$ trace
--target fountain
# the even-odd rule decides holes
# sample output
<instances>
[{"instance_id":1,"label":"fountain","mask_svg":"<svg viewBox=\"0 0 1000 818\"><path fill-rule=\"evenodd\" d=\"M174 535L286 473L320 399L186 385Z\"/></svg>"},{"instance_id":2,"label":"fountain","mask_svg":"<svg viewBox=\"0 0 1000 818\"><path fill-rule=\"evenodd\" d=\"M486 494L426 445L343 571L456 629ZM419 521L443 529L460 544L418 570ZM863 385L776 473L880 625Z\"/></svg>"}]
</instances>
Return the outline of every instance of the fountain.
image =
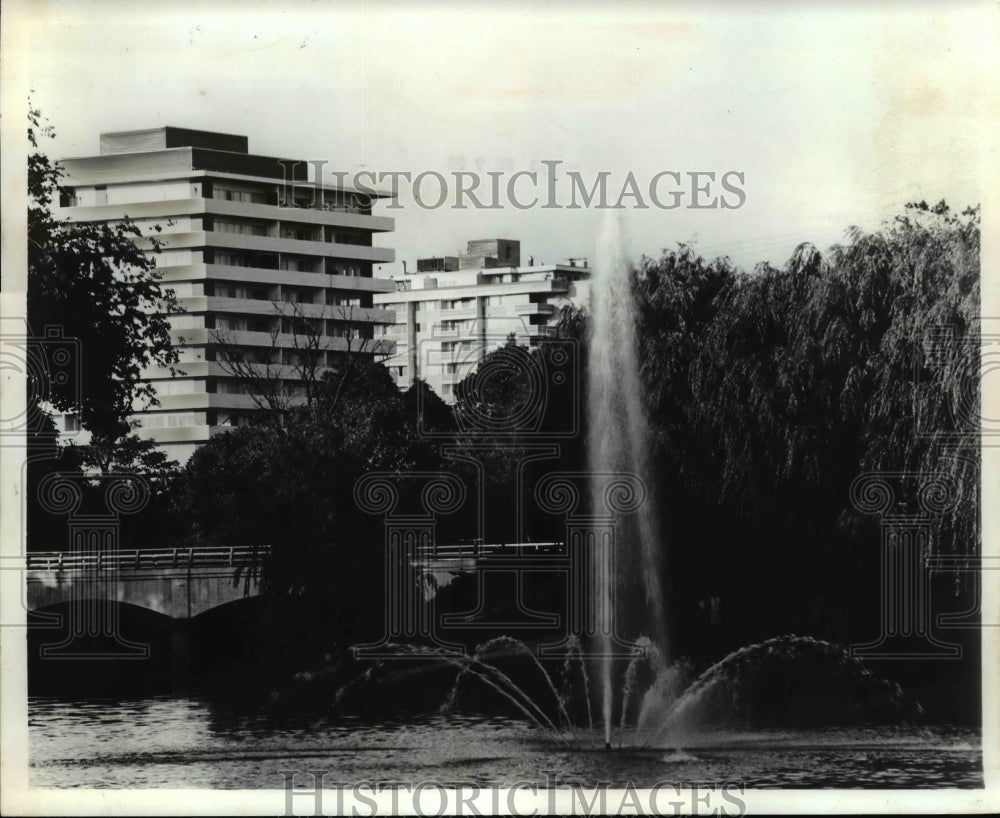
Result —
<instances>
[{"instance_id":1,"label":"fountain","mask_svg":"<svg viewBox=\"0 0 1000 818\"><path fill-rule=\"evenodd\" d=\"M567 652L560 663L540 660L532 646L510 636L495 637L480 644L468 655L448 654L433 646L390 643L400 660L359 661L339 674L299 674L311 681L330 675L331 711L351 712L351 696L378 703L398 699L396 693L413 688L411 675L447 666L457 670L438 708L442 716L453 717L464 711L462 697L475 688L480 697L472 702L471 712L507 712L532 724L560 750L585 750L611 746L637 755L667 748L676 752L711 741L727 745L749 730L764 728L862 724L871 721L887 723L920 716L920 706L906 699L899 686L872 674L860 659L852 658L843 647L810 637L785 635L737 649L699 674L685 659L668 663L649 638L636 639L631 657L608 674L614 685L617 718L595 725L586 657L582 650ZM284 693L285 700L297 699L302 689L291 688ZM405 665L407 676L392 675Z\"/></svg>"},{"instance_id":2,"label":"fountain","mask_svg":"<svg viewBox=\"0 0 1000 818\"><path fill-rule=\"evenodd\" d=\"M457 671L440 707L442 714L455 714L470 683L494 699L479 706L509 708L551 737L561 749L600 748L610 750L617 730L617 745L635 754L669 746L674 749L673 761L690 760L681 746L703 734L705 726L728 727L764 724L788 702L803 702L799 713L833 715L847 723L857 715L899 716L903 712L901 690L874 675L837 645L808 637L786 635L738 649L697 676L692 663L672 655L667 618L661 541L649 457L649 430L639 369L631 266L625 251L618 214L610 213L602 228L591 286L590 344L587 377L587 449L591 514L600 514L609 475L626 475L644 486L646 501L639 509L614 521L613 548L599 549L589 590L595 594L596 634L587 644L576 634L568 634L557 660L545 661L531 645L507 635L488 639L465 656L429 645L391 644L401 658L427 660L427 667L449 665ZM372 670L388 668L388 659L343 682L333 697L335 704L378 681ZM591 707L595 700L600 706L599 717ZM593 691L591 670L598 668Z\"/></svg>"},{"instance_id":3,"label":"fountain","mask_svg":"<svg viewBox=\"0 0 1000 818\"><path fill-rule=\"evenodd\" d=\"M591 284L591 311L588 377L588 467L592 474L592 500L594 508L600 507L602 487L595 475L611 473L629 473L639 478L647 488L647 500L616 544L615 573L606 566L599 573L597 609L602 634L601 661L602 713L607 749L611 744L613 689L610 635L614 631L613 624L625 620L626 627L644 631L649 644L668 657L660 558L661 549L648 461L648 425L643 406L644 392L638 370L635 308L630 279L631 266L625 251L618 211L608 211L598 243L597 262ZM614 576L622 587L642 583L645 599L637 601L638 622L616 609L615 600L621 597L610 586Z\"/></svg>"},{"instance_id":4,"label":"fountain","mask_svg":"<svg viewBox=\"0 0 1000 818\"><path fill-rule=\"evenodd\" d=\"M625 251L619 215L610 211L599 237L596 268L592 279L589 357L587 375L587 442L591 513L602 508L608 475L626 475L642 483L647 500L636 512L615 521L614 549L599 550L606 564L595 566L592 587L598 632L590 645L581 643L580 635L568 634L560 668L543 663L529 645L510 636L493 637L475 648L469 657L440 651L431 646L393 644L402 656L446 663L458 671L441 708L444 713L456 711L463 686L472 679L490 690L563 746L585 731L592 743L595 724L588 660L596 660L603 747L611 750L615 726L620 749L631 724L635 731L632 747L643 747L662 740L667 732L684 734L685 722L704 710L710 718L739 707L740 689L753 675L747 668L762 668L773 662L797 664L819 657L830 659L832 668L851 671L834 675L856 680L871 677L861 664L831 644L803 637L786 636L737 650L696 678L691 664L670 655L660 538L649 458L649 426L644 407L644 391L639 373L636 330L636 309L632 292L631 265ZM336 691L334 703L373 678L371 665ZM509 673L497 664L519 656L527 665ZM569 712L573 702L580 704L580 725ZM641 586L642 595L620 591ZM537 686L529 692L523 687L532 682ZM557 686L550 671L559 671Z\"/></svg>"}]
</instances>

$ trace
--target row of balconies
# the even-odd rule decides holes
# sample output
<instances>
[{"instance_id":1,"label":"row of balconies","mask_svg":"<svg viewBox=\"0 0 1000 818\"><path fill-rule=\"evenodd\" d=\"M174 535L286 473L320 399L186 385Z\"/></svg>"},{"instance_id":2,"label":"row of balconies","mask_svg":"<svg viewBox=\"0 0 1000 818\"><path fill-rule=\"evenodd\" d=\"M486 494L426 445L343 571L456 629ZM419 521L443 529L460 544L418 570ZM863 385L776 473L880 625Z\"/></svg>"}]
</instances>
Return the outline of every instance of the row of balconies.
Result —
<instances>
[{"instance_id":1,"label":"row of balconies","mask_svg":"<svg viewBox=\"0 0 1000 818\"><path fill-rule=\"evenodd\" d=\"M152 250L154 240L166 248L180 249L213 247L228 250L240 251L248 255L254 251L274 253L287 253L293 255L307 255L383 263L395 261L394 249L335 242L304 240L266 236L258 236L199 230L173 234L157 239L146 237L136 239L137 246L144 250Z\"/></svg>"},{"instance_id":2,"label":"row of balconies","mask_svg":"<svg viewBox=\"0 0 1000 818\"><path fill-rule=\"evenodd\" d=\"M156 391L160 404L158 411L204 408L215 406L230 405L232 396L247 396L252 388L223 364L214 361L215 375L202 378L184 377L149 381ZM274 362L239 364L257 372L256 376L293 384L302 382L293 351L283 351ZM308 365L323 369L333 369L343 364L343 353L328 353L324 351L307 359ZM135 410L140 411L143 407L136 403Z\"/></svg>"},{"instance_id":3,"label":"row of balconies","mask_svg":"<svg viewBox=\"0 0 1000 818\"><path fill-rule=\"evenodd\" d=\"M195 263L158 268L164 283L177 282L206 282L210 280L239 282L248 286L257 285L284 285L352 291L363 293L388 293L392 287L391 280L372 277L282 270L260 267L240 267L219 264Z\"/></svg>"},{"instance_id":4,"label":"row of balconies","mask_svg":"<svg viewBox=\"0 0 1000 818\"><path fill-rule=\"evenodd\" d=\"M276 305L275 301L209 296L193 296L176 299L187 314L227 314L235 316L246 316L276 318L280 315L290 318L296 316L311 319L333 319L366 325L395 323L395 313L380 306L364 307L351 304L292 302L282 300Z\"/></svg>"},{"instance_id":5,"label":"row of balconies","mask_svg":"<svg viewBox=\"0 0 1000 818\"><path fill-rule=\"evenodd\" d=\"M485 305L482 317L487 318L502 318L518 316L551 318L557 311L557 305L546 302L526 302L520 304L493 306ZM427 332L429 327L435 324L439 326L460 320L475 319L478 315L478 310L475 306L466 308L437 311L426 310L417 313L418 320L421 325L421 331ZM396 307L396 312L400 311L401 304L385 303L379 298L379 306L388 307Z\"/></svg>"},{"instance_id":6,"label":"row of balconies","mask_svg":"<svg viewBox=\"0 0 1000 818\"><path fill-rule=\"evenodd\" d=\"M252 330L248 319L248 329L208 328L170 329L171 343L193 347L212 347L218 343L221 336L226 343L236 347L293 348L303 341L290 332L282 331L272 335L273 326L264 331L263 325L254 325ZM357 327L353 322L344 322L342 335L340 327L331 327L333 333L324 333L322 343L327 349L335 351L358 351L363 347L364 351L385 354L392 353L395 343L381 336L362 337L358 330L366 329L364 325ZM189 364L182 361L179 367L187 372ZM373 328L373 324L367 324L368 331ZM341 322L333 321L334 325Z\"/></svg>"},{"instance_id":7,"label":"row of balconies","mask_svg":"<svg viewBox=\"0 0 1000 818\"><path fill-rule=\"evenodd\" d=\"M253 185L245 183L221 182L207 179L202 189L203 197L224 201L277 206L286 208L311 209L332 212L354 213L368 215L371 211L371 199L348 192L319 189L312 185L305 186L280 184L274 185Z\"/></svg>"},{"instance_id":8,"label":"row of balconies","mask_svg":"<svg viewBox=\"0 0 1000 818\"><path fill-rule=\"evenodd\" d=\"M549 280L521 282L517 285L503 284L475 284L459 287L448 287L449 291L455 291L462 294L464 300L470 300L469 295L470 290L475 291L475 298L488 298L494 296L533 295L537 298L552 295L565 295L568 290L567 282L554 278ZM387 294L379 299L381 303L395 303L401 305L414 302L418 303L429 300L424 290L402 289L397 287L393 290L387 290ZM461 300L447 298L448 292L439 291L431 300Z\"/></svg>"},{"instance_id":9,"label":"row of balconies","mask_svg":"<svg viewBox=\"0 0 1000 818\"><path fill-rule=\"evenodd\" d=\"M212 360L181 361L176 368L181 374L176 378L172 377L168 368L154 367L143 370L143 377L150 380L177 384L193 379L199 380L232 377L231 372L220 358L217 347L209 347ZM322 352L326 353L328 366L336 365L339 356L349 353L372 353L379 357L394 354L396 345L382 339L366 340L335 338L324 338ZM262 375L268 366L273 368L282 366L292 359L282 357L286 351L293 354L296 350L292 344L281 343L272 348L270 335L265 335L266 343L255 347L247 346L241 347L241 352L245 353L247 362ZM197 394L180 392L166 397L178 397L184 394ZM244 333L240 336L245 339L250 333ZM175 393L181 387L171 387Z\"/></svg>"},{"instance_id":10,"label":"row of balconies","mask_svg":"<svg viewBox=\"0 0 1000 818\"><path fill-rule=\"evenodd\" d=\"M426 315L418 312L418 316L422 316L422 322L429 325L434 324L447 317L447 320L464 320L474 318L478 315L477 307L473 305L468 307L454 308L444 311L437 312L427 311ZM380 303L379 306L389 309L390 305Z\"/></svg>"},{"instance_id":11,"label":"row of balconies","mask_svg":"<svg viewBox=\"0 0 1000 818\"><path fill-rule=\"evenodd\" d=\"M373 325L346 318L339 320L311 319L299 316L278 318L274 317L259 318L238 316L234 317L209 315L204 318L207 329L213 330L222 337L234 332L263 332L269 335L275 332L307 338L340 338L368 340L374 338Z\"/></svg>"},{"instance_id":12,"label":"row of balconies","mask_svg":"<svg viewBox=\"0 0 1000 818\"><path fill-rule=\"evenodd\" d=\"M199 225L203 230L234 235L280 238L303 241L332 243L362 246L371 246L372 232L347 227L271 220L226 218L214 216L204 216Z\"/></svg>"},{"instance_id":13,"label":"row of balconies","mask_svg":"<svg viewBox=\"0 0 1000 818\"><path fill-rule=\"evenodd\" d=\"M329 307L348 307L374 309L372 293L330 288L315 288L295 287L287 284L265 285L208 281L201 285L203 292L177 299L189 312L197 301L188 303L188 299L207 297L215 301L251 302L247 308L258 311L262 302L279 307L286 303L289 308L305 305L325 305ZM224 303L206 308L231 311L235 308Z\"/></svg>"},{"instance_id":14,"label":"row of balconies","mask_svg":"<svg viewBox=\"0 0 1000 818\"><path fill-rule=\"evenodd\" d=\"M204 215L233 216L277 222L289 220L302 224L340 227L375 232L391 232L394 228L394 218L347 210L308 208L298 208L292 209L274 204L264 204L201 198L184 198L122 204L104 204L85 206L70 206L63 208L61 214L73 221L111 221L121 219L127 216L133 219L165 219L172 217Z\"/></svg>"}]
</instances>

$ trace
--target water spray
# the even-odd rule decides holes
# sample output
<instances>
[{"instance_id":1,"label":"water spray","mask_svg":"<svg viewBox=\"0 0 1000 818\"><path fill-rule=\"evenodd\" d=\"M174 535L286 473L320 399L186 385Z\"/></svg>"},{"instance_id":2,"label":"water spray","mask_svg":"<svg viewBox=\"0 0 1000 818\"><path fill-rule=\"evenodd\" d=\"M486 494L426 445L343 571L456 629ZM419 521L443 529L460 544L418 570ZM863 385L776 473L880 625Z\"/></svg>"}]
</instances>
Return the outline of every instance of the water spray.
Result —
<instances>
[{"instance_id":1,"label":"water spray","mask_svg":"<svg viewBox=\"0 0 1000 818\"><path fill-rule=\"evenodd\" d=\"M652 485L649 457L649 424L645 416L643 387L639 372L639 349L636 334L637 314L632 291L631 266L624 246L618 214L607 213L598 243L597 262L591 282L590 352L588 362L588 417L587 462L591 477L592 509L601 509L607 504L602 476L620 474L633 476L644 487ZM640 511L625 544L630 552L619 564L630 566L645 586L645 619L643 623L652 644L665 648L664 613L658 545L660 541L654 510L648 506ZM616 628L614 559L609 548L600 549L593 591L596 596L601 662L602 708L606 749L610 749L612 738L612 663L617 645L612 645Z\"/></svg>"}]
</instances>

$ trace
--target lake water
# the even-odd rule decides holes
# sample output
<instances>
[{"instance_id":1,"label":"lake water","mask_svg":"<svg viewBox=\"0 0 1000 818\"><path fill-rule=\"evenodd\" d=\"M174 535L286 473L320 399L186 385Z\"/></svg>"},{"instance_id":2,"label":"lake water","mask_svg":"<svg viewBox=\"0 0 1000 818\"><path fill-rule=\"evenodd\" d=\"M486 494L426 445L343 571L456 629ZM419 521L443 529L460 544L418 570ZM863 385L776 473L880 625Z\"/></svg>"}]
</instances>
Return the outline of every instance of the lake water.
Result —
<instances>
[{"instance_id":1,"label":"lake water","mask_svg":"<svg viewBox=\"0 0 1000 818\"><path fill-rule=\"evenodd\" d=\"M578 734L572 746L561 746L535 726L505 717L409 716L375 722L352 718L318 722L302 718L278 720L228 711L198 698L166 696L146 699L74 701L44 698L29 699L30 784L38 787L272 789L283 787L282 770L325 770L327 783L367 780L381 783L430 781L442 784L508 785L520 780L544 782L541 771L560 784L649 786L658 782L737 782L748 788L979 788L983 783L979 730L945 726L913 726L741 732L703 732L680 740L663 739L658 747L630 747L635 736L622 735L622 749L604 752L599 731Z\"/></svg>"}]
</instances>

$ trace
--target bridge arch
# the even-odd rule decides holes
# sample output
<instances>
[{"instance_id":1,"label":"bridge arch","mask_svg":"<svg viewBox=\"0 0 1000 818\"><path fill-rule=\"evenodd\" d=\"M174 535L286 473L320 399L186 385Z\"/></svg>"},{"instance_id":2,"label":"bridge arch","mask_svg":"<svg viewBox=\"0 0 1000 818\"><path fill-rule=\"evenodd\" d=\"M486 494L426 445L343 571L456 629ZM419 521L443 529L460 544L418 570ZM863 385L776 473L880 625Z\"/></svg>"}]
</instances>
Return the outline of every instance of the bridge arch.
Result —
<instances>
[{"instance_id":1,"label":"bridge arch","mask_svg":"<svg viewBox=\"0 0 1000 818\"><path fill-rule=\"evenodd\" d=\"M40 617L29 616L27 630L29 691L34 695L130 695L139 691L152 692L168 689L172 671L177 659L176 628L181 622L145 607L105 599L56 602L37 609ZM113 630L89 636L78 624L82 604L95 602L112 608L111 617L100 616L101 626L113 622Z\"/></svg>"},{"instance_id":2,"label":"bridge arch","mask_svg":"<svg viewBox=\"0 0 1000 818\"><path fill-rule=\"evenodd\" d=\"M39 611L63 603L80 603L84 600L109 600L150 610L174 619L191 619L211 609L245 598L248 588L240 571L253 559L260 560L260 555L246 548L193 548L99 553L49 552L30 554L27 561L27 603L29 611ZM249 582L249 595L259 594L259 575Z\"/></svg>"}]
</instances>

